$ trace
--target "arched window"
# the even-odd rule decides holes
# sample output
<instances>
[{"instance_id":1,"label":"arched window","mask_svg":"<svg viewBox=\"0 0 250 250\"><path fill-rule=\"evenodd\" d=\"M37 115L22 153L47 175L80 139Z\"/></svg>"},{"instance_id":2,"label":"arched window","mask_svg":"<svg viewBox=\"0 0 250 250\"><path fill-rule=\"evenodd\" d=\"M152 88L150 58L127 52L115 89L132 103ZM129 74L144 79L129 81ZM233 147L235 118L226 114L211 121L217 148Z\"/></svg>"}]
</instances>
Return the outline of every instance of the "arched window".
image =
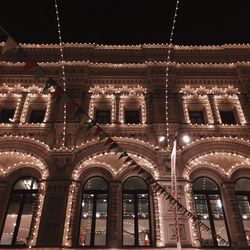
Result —
<instances>
[{"instance_id":1,"label":"arched window","mask_svg":"<svg viewBox=\"0 0 250 250\"><path fill-rule=\"evenodd\" d=\"M107 222L107 217L108 195L108 187L107 183L103 178L99 177L93 177L86 182L84 186L81 204L80 228L79 233L79 237L78 244L81 246L106 246Z\"/></svg>"},{"instance_id":2,"label":"arched window","mask_svg":"<svg viewBox=\"0 0 250 250\"><path fill-rule=\"evenodd\" d=\"M245 232L248 245L250 245L250 180L245 178L241 178L243 179L239 179L236 184L236 194L240 212L242 220L244 227Z\"/></svg>"},{"instance_id":3,"label":"arched window","mask_svg":"<svg viewBox=\"0 0 250 250\"><path fill-rule=\"evenodd\" d=\"M224 239L228 241L228 236L224 213L219 190L215 182L210 179L205 177L201 177L195 181L193 187L195 203L197 215L198 219L210 228L214 232ZM202 246L222 246L223 244L208 232L201 229L200 231L201 241Z\"/></svg>"},{"instance_id":4,"label":"arched window","mask_svg":"<svg viewBox=\"0 0 250 250\"><path fill-rule=\"evenodd\" d=\"M37 189L38 187L37 180L32 177L25 177L16 182L12 190L9 203L4 225L3 229L2 229L0 245L11 245L13 246L26 245L29 235L33 215L37 194Z\"/></svg>"},{"instance_id":5,"label":"arched window","mask_svg":"<svg viewBox=\"0 0 250 250\"><path fill-rule=\"evenodd\" d=\"M123 187L123 246L151 246L152 242L151 238L150 221L149 201L149 197L148 188L145 182L141 178L133 177L128 179L125 183Z\"/></svg>"}]
</instances>

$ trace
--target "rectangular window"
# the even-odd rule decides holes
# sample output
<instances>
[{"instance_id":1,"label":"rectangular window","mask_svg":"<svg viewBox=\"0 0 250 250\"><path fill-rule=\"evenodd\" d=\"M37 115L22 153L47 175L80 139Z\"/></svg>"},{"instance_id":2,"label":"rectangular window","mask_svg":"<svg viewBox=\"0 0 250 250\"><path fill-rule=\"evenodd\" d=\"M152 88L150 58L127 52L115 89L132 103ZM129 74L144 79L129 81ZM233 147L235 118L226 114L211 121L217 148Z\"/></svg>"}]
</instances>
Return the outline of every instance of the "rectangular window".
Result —
<instances>
[{"instance_id":1,"label":"rectangular window","mask_svg":"<svg viewBox=\"0 0 250 250\"><path fill-rule=\"evenodd\" d=\"M102 124L110 124L111 122L111 114L110 110L96 110L96 112L95 119L97 123Z\"/></svg>"},{"instance_id":2,"label":"rectangular window","mask_svg":"<svg viewBox=\"0 0 250 250\"><path fill-rule=\"evenodd\" d=\"M139 124L140 122L140 112L137 110L131 111L133 110L126 110L125 113L125 123L128 124Z\"/></svg>"},{"instance_id":3,"label":"rectangular window","mask_svg":"<svg viewBox=\"0 0 250 250\"><path fill-rule=\"evenodd\" d=\"M10 123L11 121L11 119L13 119L15 111L15 109L2 109L0 113L0 123Z\"/></svg>"},{"instance_id":4,"label":"rectangular window","mask_svg":"<svg viewBox=\"0 0 250 250\"><path fill-rule=\"evenodd\" d=\"M191 124L205 124L205 121L203 111L189 111L189 118L191 122Z\"/></svg>"},{"instance_id":5,"label":"rectangular window","mask_svg":"<svg viewBox=\"0 0 250 250\"><path fill-rule=\"evenodd\" d=\"M222 124L237 124L234 114L234 112L232 111L220 111L220 115Z\"/></svg>"},{"instance_id":6,"label":"rectangular window","mask_svg":"<svg viewBox=\"0 0 250 250\"><path fill-rule=\"evenodd\" d=\"M44 110L32 110L30 114L29 121L29 123L42 123L44 121L45 113L46 110L42 109Z\"/></svg>"}]
</instances>

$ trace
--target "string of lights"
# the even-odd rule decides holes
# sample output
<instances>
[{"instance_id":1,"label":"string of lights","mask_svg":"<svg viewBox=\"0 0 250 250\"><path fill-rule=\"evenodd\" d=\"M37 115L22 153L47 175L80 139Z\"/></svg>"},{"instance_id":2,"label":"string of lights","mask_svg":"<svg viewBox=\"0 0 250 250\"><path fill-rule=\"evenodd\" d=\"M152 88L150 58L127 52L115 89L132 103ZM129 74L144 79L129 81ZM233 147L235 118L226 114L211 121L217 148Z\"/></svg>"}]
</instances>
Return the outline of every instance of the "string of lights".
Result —
<instances>
[{"instance_id":1,"label":"string of lights","mask_svg":"<svg viewBox=\"0 0 250 250\"><path fill-rule=\"evenodd\" d=\"M167 54L167 58L166 75L166 85L165 89L166 93L165 99L166 103L166 136L167 146L167 150L170 151L170 146L169 129L169 125L168 108L168 95L169 75L170 61L170 57L172 45L173 38L175 26L177 16L178 12L179 4L179 0L177 0L176 3L175 9L172 26L169 41L169 45Z\"/></svg>"},{"instance_id":2,"label":"string of lights","mask_svg":"<svg viewBox=\"0 0 250 250\"><path fill-rule=\"evenodd\" d=\"M66 81L65 70L64 59L64 55L63 48L64 44L62 41L61 29L58 8L57 0L54 1L55 5L56 14L58 30L58 35L60 46L60 50L61 62L60 62L62 70L63 90L66 91ZM66 134L67 120L67 106L68 105L64 104L63 111L63 132L62 143L62 147L65 147Z\"/></svg>"}]
</instances>

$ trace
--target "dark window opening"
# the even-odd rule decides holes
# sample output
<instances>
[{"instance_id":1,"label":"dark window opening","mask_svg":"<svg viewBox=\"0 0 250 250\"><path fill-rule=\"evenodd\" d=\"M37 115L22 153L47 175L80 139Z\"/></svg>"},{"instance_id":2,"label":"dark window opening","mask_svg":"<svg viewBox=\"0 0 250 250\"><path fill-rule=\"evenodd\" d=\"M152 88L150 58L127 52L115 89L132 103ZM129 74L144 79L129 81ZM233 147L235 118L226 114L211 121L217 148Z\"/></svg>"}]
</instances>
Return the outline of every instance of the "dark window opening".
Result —
<instances>
[{"instance_id":1,"label":"dark window opening","mask_svg":"<svg viewBox=\"0 0 250 250\"><path fill-rule=\"evenodd\" d=\"M111 114L110 110L105 110L107 111L101 110L96 110L96 112L95 119L97 123L102 124L110 124L111 122Z\"/></svg>"},{"instance_id":2,"label":"dark window opening","mask_svg":"<svg viewBox=\"0 0 250 250\"><path fill-rule=\"evenodd\" d=\"M220 115L222 124L237 124L234 114L234 112L232 111L220 111Z\"/></svg>"},{"instance_id":3,"label":"dark window opening","mask_svg":"<svg viewBox=\"0 0 250 250\"><path fill-rule=\"evenodd\" d=\"M11 119L13 119L15 111L15 109L2 109L0 113L0 123L10 123L11 121Z\"/></svg>"},{"instance_id":4,"label":"dark window opening","mask_svg":"<svg viewBox=\"0 0 250 250\"><path fill-rule=\"evenodd\" d=\"M45 114L45 110L32 110L30 115L29 122L30 123L42 123L44 120Z\"/></svg>"},{"instance_id":5,"label":"dark window opening","mask_svg":"<svg viewBox=\"0 0 250 250\"><path fill-rule=\"evenodd\" d=\"M204 114L203 111L189 111L189 118L192 124L205 124Z\"/></svg>"},{"instance_id":6,"label":"dark window opening","mask_svg":"<svg viewBox=\"0 0 250 250\"><path fill-rule=\"evenodd\" d=\"M137 110L133 111L129 110L126 110L125 113L125 123L128 124L139 124L140 122L140 112Z\"/></svg>"}]
</instances>

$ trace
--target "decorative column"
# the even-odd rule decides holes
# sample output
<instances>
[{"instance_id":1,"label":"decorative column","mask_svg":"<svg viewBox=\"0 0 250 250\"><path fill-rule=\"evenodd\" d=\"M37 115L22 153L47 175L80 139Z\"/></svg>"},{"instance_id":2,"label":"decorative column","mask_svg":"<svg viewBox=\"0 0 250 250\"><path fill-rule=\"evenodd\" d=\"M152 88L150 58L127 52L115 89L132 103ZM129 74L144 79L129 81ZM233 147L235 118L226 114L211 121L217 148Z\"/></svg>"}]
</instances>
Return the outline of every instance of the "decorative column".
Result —
<instances>
[{"instance_id":1,"label":"decorative column","mask_svg":"<svg viewBox=\"0 0 250 250\"><path fill-rule=\"evenodd\" d=\"M0 225L3 225L4 221L3 221L5 218L5 212L7 208L9 195L11 190L11 186L6 182L0 182L0 205L1 203L0 208Z\"/></svg>"},{"instance_id":2,"label":"decorative column","mask_svg":"<svg viewBox=\"0 0 250 250\"><path fill-rule=\"evenodd\" d=\"M109 217L108 225L109 225L107 233L107 247L111 247L113 248L122 246L122 194L122 185L120 181L113 181L109 183L110 192L109 193L109 202L108 219Z\"/></svg>"},{"instance_id":3,"label":"decorative column","mask_svg":"<svg viewBox=\"0 0 250 250\"><path fill-rule=\"evenodd\" d=\"M235 184L230 182L224 182L222 185L222 194L224 203L224 208L228 224L228 230L229 232L232 245L237 249L242 248L248 248L248 246L240 213L235 192Z\"/></svg>"},{"instance_id":4,"label":"decorative column","mask_svg":"<svg viewBox=\"0 0 250 250\"><path fill-rule=\"evenodd\" d=\"M121 122L119 119L119 112L125 112L123 111L124 110L120 111L120 97L121 95L116 93L115 96L115 122L116 124L120 124Z\"/></svg>"},{"instance_id":5,"label":"decorative column","mask_svg":"<svg viewBox=\"0 0 250 250\"><path fill-rule=\"evenodd\" d=\"M52 247L57 247L62 245L63 234L65 225L65 217L67 205L69 189L70 187L71 181L63 180L48 180L46 184L45 198L42 212L40 225L37 240L37 246Z\"/></svg>"}]
</instances>

